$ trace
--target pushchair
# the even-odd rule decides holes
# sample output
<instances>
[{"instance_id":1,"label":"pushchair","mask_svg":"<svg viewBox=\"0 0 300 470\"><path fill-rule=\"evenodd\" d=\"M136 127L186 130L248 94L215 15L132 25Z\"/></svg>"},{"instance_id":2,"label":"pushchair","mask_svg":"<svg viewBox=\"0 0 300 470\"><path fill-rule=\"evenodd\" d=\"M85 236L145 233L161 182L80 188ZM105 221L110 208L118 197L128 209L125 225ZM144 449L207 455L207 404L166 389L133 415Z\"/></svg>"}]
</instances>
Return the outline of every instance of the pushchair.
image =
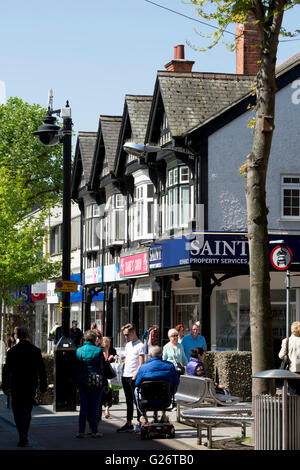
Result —
<instances>
[{"instance_id":1,"label":"pushchair","mask_svg":"<svg viewBox=\"0 0 300 470\"><path fill-rule=\"evenodd\" d=\"M168 438L175 438L175 427L169 422L162 422L158 420L158 412L160 411L164 412L172 410L175 406L174 397L170 393L170 387L169 382L162 380L144 380L136 391L137 407L145 418L147 411L153 411L154 415L153 422L142 423L141 428L141 440L163 437ZM165 413L162 414L166 417Z\"/></svg>"}]
</instances>

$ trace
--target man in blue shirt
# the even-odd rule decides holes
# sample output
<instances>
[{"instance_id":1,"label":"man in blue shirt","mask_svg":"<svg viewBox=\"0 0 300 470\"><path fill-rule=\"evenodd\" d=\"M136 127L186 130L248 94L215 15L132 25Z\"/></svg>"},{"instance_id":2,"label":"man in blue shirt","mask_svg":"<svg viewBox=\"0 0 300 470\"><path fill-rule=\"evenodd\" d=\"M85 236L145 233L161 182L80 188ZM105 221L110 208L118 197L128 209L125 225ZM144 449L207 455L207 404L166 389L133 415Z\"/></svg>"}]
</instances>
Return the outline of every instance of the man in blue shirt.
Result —
<instances>
[{"instance_id":1,"label":"man in blue shirt","mask_svg":"<svg viewBox=\"0 0 300 470\"><path fill-rule=\"evenodd\" d=\"M200 347L205 351L207 350L207 346L205 338L199 334L200 330L199 326L195 323L196 324L193 324L191 329L191 333L183 337L181 344L183 346L185 353L187 359L190 360L190 353L191 349L195 349L199 347Z\"/></svg>"},{"instance_id":2,"label":"man in blue shirt","mask_svg":"<svg viewBox=\"0 0 300 470\"><path fill-rule=\"evenodd\" d=\"M143 380L165 380L169 382L171 395L175 393L176 389L179 384L179 377L176 370L172 362L162 360L162 349L158 346L154 346L150 348L149 353L150 359L144 364L139 368L138 374L136 379L135 384L138 389ZM161 420L163 422L169 422L163 410ZM147 417L145 412L143 412L143 420L141 417L141 422L147 422ZM135 395L137 399L137 403L139 402L139 398L137 388L135 391ZM157 414L154 413L154 419L157 420Z\"/></svg>"}]
</instances>

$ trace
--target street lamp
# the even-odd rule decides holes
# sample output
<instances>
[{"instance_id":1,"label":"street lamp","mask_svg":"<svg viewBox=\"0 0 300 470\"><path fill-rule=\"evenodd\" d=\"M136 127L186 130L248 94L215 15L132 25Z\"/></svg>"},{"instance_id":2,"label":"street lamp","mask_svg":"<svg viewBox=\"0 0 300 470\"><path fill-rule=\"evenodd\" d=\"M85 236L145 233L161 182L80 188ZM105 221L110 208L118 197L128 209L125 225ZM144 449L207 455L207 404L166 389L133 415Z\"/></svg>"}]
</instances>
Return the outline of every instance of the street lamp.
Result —
<instances>
[{"instance_id":1,"label":"street lamp","mask_svg":"<svg viewBox=\"0 0 300 470\"><path fill-rule=\"evenodd\" d=\"M63 143L63 212L62 235L62 277L63 281L70 281L70 262L71 240L71 148L72 130L71 109L67 100L66 106L53 111L53 97L52 90L49 91L49 104L46 116L42 120L44 124L40 126L33 134L37 136L42 144L46 146L53 146L59 143ZM70 323L70 292L62 292L62 327L63 335L56 347L55 355L54 394L54 406L57 411L68 411L76 409L76 398L74 399L75 384L73 386L73 378L70 374L72 373L75 351L73 343L69 337ZM54 114L60 116L63 120L63 127L56 125L56 118Z\"/></svg>"}]
</instances>

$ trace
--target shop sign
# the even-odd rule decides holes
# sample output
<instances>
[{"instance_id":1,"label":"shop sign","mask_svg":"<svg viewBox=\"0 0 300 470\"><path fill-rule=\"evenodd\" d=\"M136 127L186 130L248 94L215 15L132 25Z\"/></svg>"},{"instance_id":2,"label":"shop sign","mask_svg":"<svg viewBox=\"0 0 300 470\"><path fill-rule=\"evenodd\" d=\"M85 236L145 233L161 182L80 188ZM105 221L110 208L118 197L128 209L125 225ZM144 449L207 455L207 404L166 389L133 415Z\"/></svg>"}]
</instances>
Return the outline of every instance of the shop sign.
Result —
<instances>
[{"instance_id":1,"label":"shop sign","mask_svg":"<svg viewBox=\"0 0 300 470\"><path fill-rule=\"evenodd\" d=\"M136 276L146 274L148 274L149 270L148 250L147 252L140 253L126 257L120 257L120 277L125 277Z\"/></svg>"},{"instance_id":2,"label":"shop sign","mask_svg":"<svg viewBox=\"0 0 300 470\"><path fill-rule=\"evenodd\" d=\"M208 265L221 267L248 265L249 261L249 251L247 233L227 232L208 232L198 236L177 238L163 241L159 243L155 243L150 246L150 258L149 265L151 270L176 266L189 265L197 266ZM284 235L283 237L286 243L294 254L293 263L300 263L300 237L295 235ZM279 236L277 235L269 235L269 241L275 240ZM273 247L270 244L270 254Z\"/></svg>"},{"instance_id":3,"label":"shop sign","mask_svg":"<svg viewBox=\"0 0 300 470\"><path fill-rule=\"evenodd\" d=\"M84 273L85 281L85 285L92 284L97 284L102 282L102 268L101 266L97 266L99 267L87 268Z\"/></svg>"},{"instance_id":4,"label":"shop sign","mask_svg":"<svg viewBox=\"0 0 300 470\"><path fill-rule=\"evenodd\" d=\"M103 275L104 273L103 279L104 277L104 282L110 282L119 281L120 279L120 271L119 264L111 264L113 265L108 265L104 266Z\"/></svg>"},{"instance_id":5,"label":"shop sign","mask_svg":"<svg viewBox=\"0 0 300 470\"><path fill-rule=\"evenodd\" d=\"M47 303L50 304L57 304L59 303L59 299L58 296L55 291L55 282L51 282L47 283Z\"/></svg>"},{"instance_id":6,"label":"shop sign","mask_svg":"<svg viewBox=\"0 0 300 470\"><path fill-rule=\"evenodd\" d=\"M140 279L136 281L133 292L132 298L132 302L152 302L152 279L148 278L149 279Z\"/></svg>"}]
</instances>

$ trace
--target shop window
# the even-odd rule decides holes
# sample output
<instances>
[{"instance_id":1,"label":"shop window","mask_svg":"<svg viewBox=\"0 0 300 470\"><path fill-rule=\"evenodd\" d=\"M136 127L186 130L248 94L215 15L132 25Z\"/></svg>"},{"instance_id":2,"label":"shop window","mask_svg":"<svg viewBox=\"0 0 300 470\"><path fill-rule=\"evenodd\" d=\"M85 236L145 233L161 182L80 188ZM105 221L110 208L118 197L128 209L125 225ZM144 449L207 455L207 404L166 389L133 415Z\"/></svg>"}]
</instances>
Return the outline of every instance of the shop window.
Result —
<instances>
[{"instance_id":1,"label":"shop window","mask_svg":"<svg viewBox=\"0 0 300 470\"><path fill-rule=\"evenodd\" d=\"M228 289L226 290L216 290L216 311L215 336L216 340L213 346L217 349L224 350L234 350L247 351L251 350L250 329L250 319L249 315L250 309L250 294L248 289ZM282 289L272 290L271 291L272 332L273 336L274 357L276 362L282 339L286 336L286 290ZM296 315L296 294L295 290L291 290L291 302L290 306L291 314L291 322L295 321Z\"/></svg>"},{"instance_id":2,"label":"shop window","mask_svg":"<svg viewBox=\"0 0 300 470\"><path fill-rule=\"evenodd\" d=\"M300 176L294 175L281 175L281 198L282 218L299 218L300 214Z\"/></svg>"},{"instance_id":3,"label":"shop window","mask_svg":"<svg viewBox=\"0 0 300 470\"><path fill-rule=\"evenodd\" d=\"M174 324L176 325L182 323L185 327L185 334L189 334L193 323L200 320L201 322L200 315L200 299L198 294L183 294L181 295L175 295L175 320Z\"/></svg>"}]
</instances>

